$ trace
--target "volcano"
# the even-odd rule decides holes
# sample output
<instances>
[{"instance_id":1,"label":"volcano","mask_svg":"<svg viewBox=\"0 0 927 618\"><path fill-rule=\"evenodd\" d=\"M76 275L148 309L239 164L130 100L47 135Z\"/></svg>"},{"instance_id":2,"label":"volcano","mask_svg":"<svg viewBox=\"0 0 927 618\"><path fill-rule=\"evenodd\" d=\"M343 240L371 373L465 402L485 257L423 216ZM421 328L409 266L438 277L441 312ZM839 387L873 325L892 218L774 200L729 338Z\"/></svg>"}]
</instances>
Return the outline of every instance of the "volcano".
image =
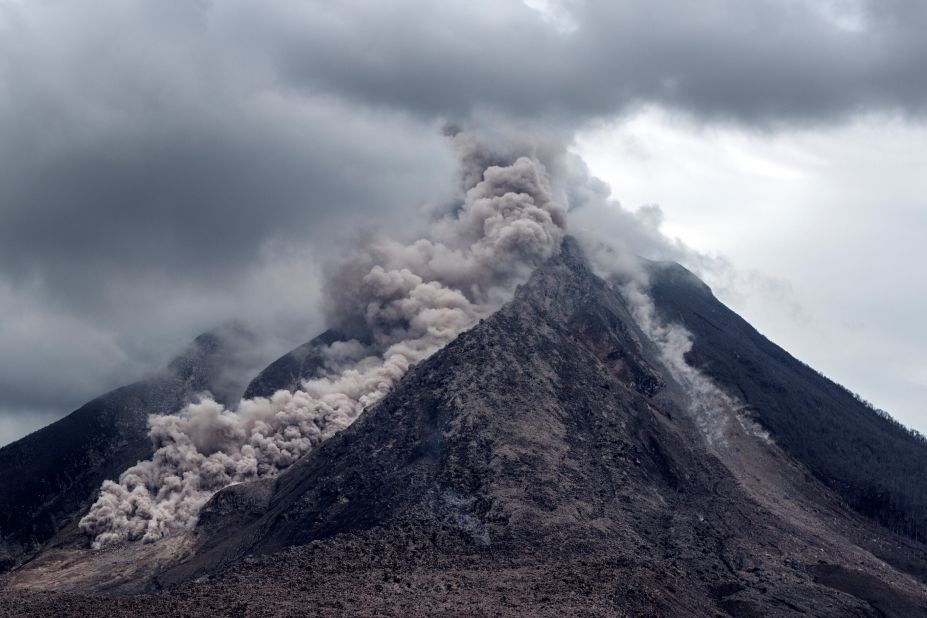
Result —
<instances>
[{"instance_id":1,"label":"volcano","mask_svg":"<svg viewBox=\"0 0 927 618\"><path fill-rule=\"evenodd\" d=\"M927 494L922 491L927 454L926 442L773 344L715 298L708 287L678 264L646 262L650 296L661 321L685 328L693 341L684 361L722 396L710 396L672 368L660 343L643 330L619 281L596 276L577 242L567 237L559 254L538 268L509 303L409 370L384 398L364 411L360 418L274 478L234 484L216 493L206 504L193 531L147 544L131 543L95 550L71 527L55 520L7 565L0 586L0 614L49 616L244 615L458 616L462 615L705 616L927 616ZM82 409L60 422L82 428L73 449L100 461L86 482L70 483L54 476L50 454L63 429L46 430L0 450L3 473L5 538L27 538L21 530L61 511L72 521L92 502L99 482L147 453L136 437L111 438L125 423L125 413L97 414L86 423ZM343 337L329 330L271 364L246 389L247 396L267 396L317 376L325 364L319 351ZM19 487L43 487L39 498Z\"/></svg>"}]
</instances>

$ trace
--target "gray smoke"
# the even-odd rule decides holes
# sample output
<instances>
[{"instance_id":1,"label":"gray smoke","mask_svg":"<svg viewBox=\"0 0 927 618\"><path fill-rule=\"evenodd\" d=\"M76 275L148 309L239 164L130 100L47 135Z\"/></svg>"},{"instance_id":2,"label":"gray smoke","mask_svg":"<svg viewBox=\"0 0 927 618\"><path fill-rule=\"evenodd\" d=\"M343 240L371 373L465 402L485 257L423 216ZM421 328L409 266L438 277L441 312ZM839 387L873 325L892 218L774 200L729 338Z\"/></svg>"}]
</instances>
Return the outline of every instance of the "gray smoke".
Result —
<instances>
[{"instance_id":1,"label":"gray smoke","mask_svg":"<svg viewBox=\"0 0 927 618\"><path fill-rule=\"evenodd\" d=\"M379 401L413 364L425 359L484 316L496 309L533 268L558 252L565 229L565 212L555 199L549 175L537 152L525 151L521 156L483 152L481 142L462 132L452 138L462 160L463 195L453 212L435 219L424 238L407 244L374 237L330 274L327 288L332 292L329 310L333 322L357 334L357 338L328 347L325 376L305 382L298 392L279 391L268 399L243 400L234 411L207 397L176 414L151 417L150 433L155 449L153 457L126 470L117 482L105 481L99 497L79 526L97 548L124 541L154 541L174 532L192 528L204 503L218 490L233 483L274 476L351 423L368 407Z\"/></svg>"}]
</instances>

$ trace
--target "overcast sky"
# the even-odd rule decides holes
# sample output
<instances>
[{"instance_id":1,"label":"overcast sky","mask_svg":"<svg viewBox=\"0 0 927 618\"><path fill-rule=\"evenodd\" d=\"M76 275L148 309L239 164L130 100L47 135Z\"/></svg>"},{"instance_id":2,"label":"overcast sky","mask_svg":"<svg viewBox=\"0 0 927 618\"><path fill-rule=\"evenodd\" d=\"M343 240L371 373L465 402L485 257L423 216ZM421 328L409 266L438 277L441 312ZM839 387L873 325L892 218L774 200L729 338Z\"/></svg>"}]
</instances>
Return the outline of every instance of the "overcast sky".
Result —
<instances>
[{"instance_id":1,"label":"overcast sky","mask_svg":"<svg viewBox=\"0 0 927 618\"><path fill-rule=\"evenodd\" d=\"M318 268L359 227L409 236L429 205L447 199L455 191L454 160L440 129L447 123L554 135L582 158L626 209L658 204L663 232L725 265L705 274L722 298L785 348L912 426L927 432L927 336L920 320L927 311L927 192L922 179L927 150L926 4L917 0L602 1L398 0L387 2L84 0L0 0L0 445L69 412L97 394L151 372L199 332L236 317L267 330L268 358L319 330Z\"/></svg>"}]
</instances>

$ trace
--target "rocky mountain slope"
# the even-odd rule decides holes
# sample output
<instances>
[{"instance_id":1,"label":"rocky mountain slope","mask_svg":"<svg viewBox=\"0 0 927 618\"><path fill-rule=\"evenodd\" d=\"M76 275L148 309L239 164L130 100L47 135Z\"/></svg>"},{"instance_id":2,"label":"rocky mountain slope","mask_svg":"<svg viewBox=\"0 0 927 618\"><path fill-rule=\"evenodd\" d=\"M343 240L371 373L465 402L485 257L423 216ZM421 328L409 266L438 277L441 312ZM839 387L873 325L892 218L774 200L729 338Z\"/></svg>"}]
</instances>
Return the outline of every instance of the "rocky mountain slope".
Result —
<instances>
[{"instance_id":1,"label":"rocky mountain slope","mask_svg":"<svg viewBox=\"0 0 927 618\"><path fill-rule=\"evenodd\" d=\"M742 318L718 301L703 283L676 263L651 264L653 300L666 321L682 324L693 335L694 345L688 359L716 382L751 407L762 424L774 437L776 442L860 512L875 519L892 530L918 540L927 539L927 442L882 413L877 413L857 396L811 369L762 336Z\"/></svg>"},{"instance_id":2,"label":"rocky mountain slope","mask_svg":"<svg viewBox=\"0 0 927 618\"><path fill-rule=\"evenodd\" d=\"M591 272L577 245L567 240L561 255L537 271L510 303L410 371L385 399L366 411L357 421L275 479L231 486L212 497L190 537L96 551L74 546L66 561L51 552L5 576L0 609L10 614L77 615L408 615L769 616L927 616L927 587L923 581L924 547L859 515L781 440L762 400L749 390L734 388L745 373L727 372L733 381L718 380L736 401L719 403L703 418L691 392L664 366L659 349L637 326L622 295ZM675 318L690 310L685 295L706 295L690 316L718 316L710 292L675 270L654 277L657 308L670 318L673 305L661 295L678 287ZM100 597L101 580L112 590L115 565L159 552L176 557L133 578L148 593ZM260 388L272 388L274 376L289 384L300 371L313 371L311 362L265 373ZM698 340L705 335L696 328L692 362L704 361ZM740 354L732 334L724 355Z\"/></svg>"}]
</instances>

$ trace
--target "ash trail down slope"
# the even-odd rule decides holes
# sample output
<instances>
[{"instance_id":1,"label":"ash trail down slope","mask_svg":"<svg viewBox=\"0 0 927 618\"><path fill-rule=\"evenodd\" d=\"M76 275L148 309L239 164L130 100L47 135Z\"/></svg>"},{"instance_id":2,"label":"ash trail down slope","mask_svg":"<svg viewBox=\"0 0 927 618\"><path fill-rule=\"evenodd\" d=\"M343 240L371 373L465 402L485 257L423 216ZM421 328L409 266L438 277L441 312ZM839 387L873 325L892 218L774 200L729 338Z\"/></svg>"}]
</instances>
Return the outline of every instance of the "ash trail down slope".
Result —
<instances>
[{"instance_id":1,"label":"ash trail down slope","mask_svg":"<svg viewBox=\"0 0 927 618\"><path fill-rule=\"evenodd\" d=\"M172 412L187 402L197 393L210 390L216 397L233 400L240 396L239 387L229 382L229 367L239 364L242 346L252 336L239 327L229 326L201 335L159 375L122 387L96 398L60 420L0 449L0 571L13 567L31 556L56 535L66 534L91 504L104 480L116 478L127 467L152 455L152 446L148 434L148 415Z\"/></svg>"},{"instance_id":2,"label":"ash trail down slope","mask_svg":"<svg viewBox=\"0 0 927 618\"><path fill-rule=\"evenodd\" d=\"M753 327L715 298L708 287L677 263L650 263L651 297L664 320L681 324L693 335L693 347L686 359L743 402L779 445L859 512L883 524L891 530L922 542L927 536L927 442L883 414L879 414L846 389L803 364L757 332Z\"/></svg>"},{"instance_id":3,"label":"ash trail down slope","mask_svg":"<svg viewBox=\"0 0 927 618\"><path fill-rule=\"evenodd\" d=\"M543 299L544 311L558 311L558 320L575 319L593 349L600 344L594 339L614 328L628 345L610 350L612 366L627 395L642 398L642 393L652 394L663 385L657 370L641 351L649 345L614 295L607 296L611 306L598 309L607 292L604 282L591 278L577 279L556 259L521 288L515 302L460 337L439 353L442 360L423 363L412 378L406 379L388 398L389 406L377 406L358 421L359 425L323 449L318 457L307 457L285 473L276 484L268 512L252 530L256 549L271 550L350 530L383 524L397 514L396 509L421 512L427 519L444 510L456 519L464 503L473 500L469 486L483 486L495 481L496 465L487 468L488 444L465 439L448 452L445 433L453 411L467 411L465 416L452 421L461 434L501 443L514 451L500 454L503 460L513 459L527 448L538 468L531 468L528 461L505 472L505 482L517 486L538 475L558 476L560 440L568 434L552 405L569 400L576 387L558 362L569 346L557 347L534 331L553 327L534 304L521 300L533 289ZM532 350L531 358L516 357L504 368L499 366L494 337L504 333L507 341L523 337L524 351ZM349 477L358 483L349 496L328 491L315 475ZM235 486L219 493L202 514L200 533L212 528L212 509L224 500L223 494L242 491ZM441 488L445 466L461 479L447 485L447 496ZM585 300L591 311L573 316L572 306ZM558 487L554 484L542 491L553 501ZM589 394L601 397L604 382ZM234 531L232 543L241 543L240 532ZM533 503L544 498L539 493L527 501ZM421 374L437 364L425 379ZM571 241L567 252L578 251ZM489 538L499 536L486 527ZM229 528L217 525L220 535ZM590 429L601 423L590 419ZM579 475L575 482L588 482ZM537 401L543 395L551 401Z\"/></svg>"}]
</instances>

